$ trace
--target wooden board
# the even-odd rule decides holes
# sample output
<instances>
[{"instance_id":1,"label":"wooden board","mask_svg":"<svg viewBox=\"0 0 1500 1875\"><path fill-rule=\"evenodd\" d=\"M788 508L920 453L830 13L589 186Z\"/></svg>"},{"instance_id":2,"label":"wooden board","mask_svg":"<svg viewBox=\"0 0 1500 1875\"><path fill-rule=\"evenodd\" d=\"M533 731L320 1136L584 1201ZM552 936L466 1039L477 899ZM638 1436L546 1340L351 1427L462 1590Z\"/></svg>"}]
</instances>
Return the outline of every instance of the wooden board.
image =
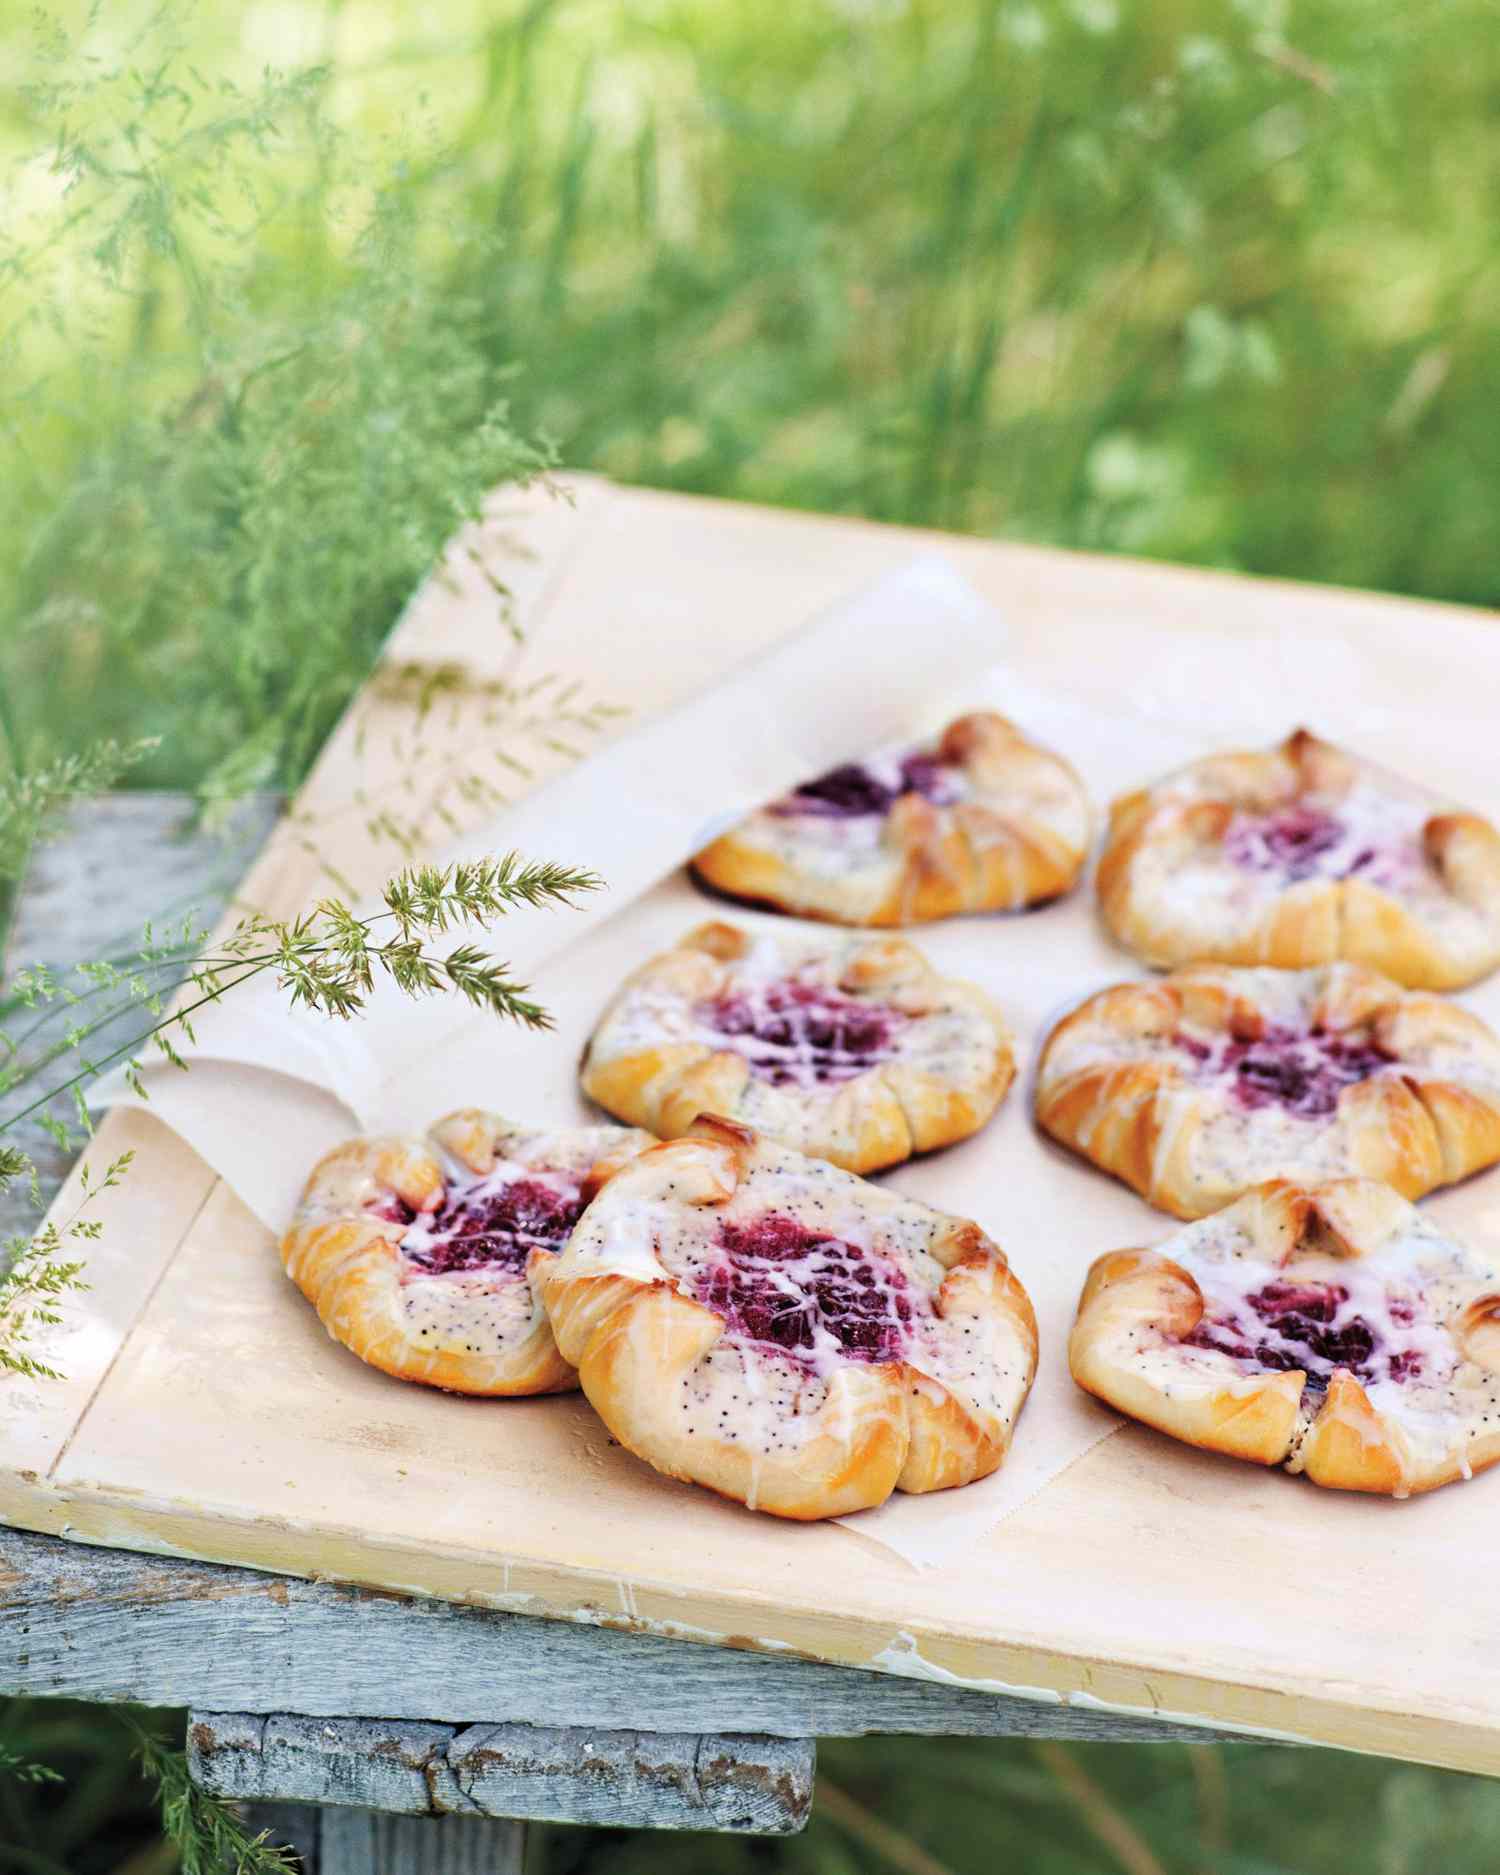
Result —
<instances>
[{"instance_id":1,"label":"wooden board","mask_svg":"<svg viewBox=\"0 0 1500 1875\"><path fill-rule=\"evenodd\" d=\"M137 1166L109 1207L84 1329L69 1343L67 1382L24 1402L7 1393L0 1516L33 1529L701 1641L793 1653L961 1686L1292 1736L1474 1769L1500 1770L1500 1690L1492 1674L1488 1557L1500 1537L1500 1480L1402 1505L1346 1499L1194 1454L1135 1429L1111 1437L945 1570L920 1574L847 1528L782 1526L656 1477L617 1453L578 1399L493 1406L400 1389L333 1350L281 1275L264 1231L185 1148L144 1115L111 1118L94 1157L133 1145ZM1500 759L1488 750L1484 718L1500 688L1500 641L1489 618L1462 611L695 501L580 482L573 505L512 497L468 547L505 571L527 639L516 641L476 560L463 552L410 608L388 660L458 661L488 695L438 706L416 727L412 679L374 684L342 727L244 888L250 901L287 913L335 879L368 887L399 863L382 805L439 844L492 810L463 785L465 764L494 740L498 710L527 744L537 776L566 759L539 694L513 699L493 687L545 677L638 715L665 707L920 548L937 544L1010 623L1004 651L1031 677L1107 699L1123 686L1169 715L1246 662L1296 710L1303 691L1346 678L1368 698L1366 745L1461 796L1500 805ZM1417 696L1438 732L1400 731Z\"/></svg>"},{"instance_id":2,"label":"wooden board","mask_svg":"<svg viewBox=\"0 0 1500 1875\"><path fill-rule=\"evenodd\" d=\"M0 1530L0 1694L344 1719L350 1714L467 1725L521 1722L535 1727L708 1734L735 1731L791 1738L887 1734L1128 1740L1207 1739L1217 1734L1148 1717L1098 1712L772 1653L688 1644L673 1638L301 1580L243 1568L95 1548L17 1530Z\"/></svg>"},{"instance_id":3,"label":"wooden board","mask_svg":"<svg viewBox=\"0 0 1500 1875\"><path fill-rule=\"evenodd\" d=\"M795 1834L806 1825L813 1799L815 1748L809 1739L548 1728L521 1723L451 1727L366 1719L330 1721L296 1716L193 1711L189 1716L186 1751L195 1784L233 1802L294 1802L424 1816L461 1816L565 1822L618 1828L690 1830L763 1835Z\"/></svg>"}]
</instances>

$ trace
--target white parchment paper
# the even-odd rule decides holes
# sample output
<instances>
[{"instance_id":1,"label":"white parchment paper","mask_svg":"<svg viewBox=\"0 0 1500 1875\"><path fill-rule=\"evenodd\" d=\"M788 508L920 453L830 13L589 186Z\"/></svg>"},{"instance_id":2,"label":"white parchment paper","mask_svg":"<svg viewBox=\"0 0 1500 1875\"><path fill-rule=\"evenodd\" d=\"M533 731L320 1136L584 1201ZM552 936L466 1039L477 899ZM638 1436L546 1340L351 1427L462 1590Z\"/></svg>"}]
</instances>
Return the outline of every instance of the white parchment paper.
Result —
<instances>
[{"instance_id":1,"label":"white parchment paper","mask_svg":"<svg viewBox=\"0 0 1500 1875\"><path fill-rule=\"evenodd\" d=\"M1096 807L1174 765L1232 741L1270 741L1309 714L1324 733L1366 743L1390 723L1362 700L1357 661L1345 645L1289 637L1139 673L1123 695L1040 685L1005 665L1003 622L941 561L926 558L881 582L670 714L626 736L463 842L464 855L508 850L593 865L610 885L574 912L523 912L505 919L491 939L553 1012L555 1031L532 1036L441 1000L418 1004L384 990L354 1024L297 1014L267 985L236 993L201 1023L193 1072L148 1071L149 1109L187 1139L273 1232L282 1230L311 1163L354 1130L421 1129L456 1105L483 1104L519 1122L544 1126L598 1118L577 1092L576 1063L598 1014L623 975L706 916L727 916L758 930L805 930L798 922L729 907L694 888L681 866L722 824L801 779L889 740L928 733L960 709L996 706L1080 768ZM1022 1071L998 1117L976 1138L887 1174L895 1188L977 1221L1003 1246L1038 1309L1041 1368L1006 1465L994 1478L962 1490L892 1502L843 1522L918 1566L933 1566L975 1541L1119 1423L1070 1383L1065 1343L1083 1273L1100 1252L1161 1238L1174 1226L1129 1192L1040 1138L1030 1121L1030 1075L1037 1044L1061 1009L1102 985L1140 972L1101 932L1088 887L1033 913L952 920L909 933L942 971L984 984L1010 1018ZM1446 1198L1458 1224L1483 1208L1473 1186ZM1500 1020L1500 987L1465 1000ZM131 1098L117 1078L95 1091L100 1106Z\"/></svg>"}]
</instances>

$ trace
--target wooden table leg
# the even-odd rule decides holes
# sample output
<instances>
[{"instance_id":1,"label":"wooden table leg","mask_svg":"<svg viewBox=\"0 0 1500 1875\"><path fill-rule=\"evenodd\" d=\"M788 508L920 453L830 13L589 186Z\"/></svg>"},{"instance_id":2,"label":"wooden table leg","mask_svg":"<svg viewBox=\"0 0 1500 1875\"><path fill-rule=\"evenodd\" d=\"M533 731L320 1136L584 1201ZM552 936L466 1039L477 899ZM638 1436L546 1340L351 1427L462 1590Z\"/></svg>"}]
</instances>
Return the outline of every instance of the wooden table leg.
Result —
<instances>
[{"instance_id":1,"label":"wooden table leg","mask_svg":"<svg viewBox=\"0 0 1500 1875\"><path fill-rule=\"evenodd\" d=\"M248 1805L246 1814L254 1827L267 1830L274 1841L297 1850L305 1875L523 1875L526 1830L525 1823L461 1816L430 1818L392 1815L352 1808L304 1808L288 1805Z\"/></svg>"}]
</instances>

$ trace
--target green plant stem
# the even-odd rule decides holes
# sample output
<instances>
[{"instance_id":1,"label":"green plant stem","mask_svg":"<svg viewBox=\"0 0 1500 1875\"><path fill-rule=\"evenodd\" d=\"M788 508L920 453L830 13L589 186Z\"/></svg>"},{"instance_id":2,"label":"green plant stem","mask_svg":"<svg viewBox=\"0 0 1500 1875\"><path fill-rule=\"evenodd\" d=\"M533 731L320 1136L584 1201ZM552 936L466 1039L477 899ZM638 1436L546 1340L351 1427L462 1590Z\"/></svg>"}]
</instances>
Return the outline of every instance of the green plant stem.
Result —
<instances>
[{"instance_id":1,"label":"green plant stem","mask_svg":"<svg viewBox=\"0 0 1500 1875\"><path fill-rule=\"evenodd\" d=\"M66 999L48 1003L39 1017L15 1037L0 1036L0 1041L9 1049L12 1058L19 1054L30 1040L44 1029L65 1016L76 1012L99 997L118 990L120 986L118 982L96 983L85 990L70 991ZM180 969L194 961L194 954L188 949L174 957L148 960L132 959L105 960L131 977L139 977L147 972ZM31 1007L25 998L15 997L7 1004L0 1004L0 1019L18 1007ZM97 1019L93 1026L102 1026L115 1019L121 1011L117 1008Z\"/></svg>"},{"instance_id":2,"label":"green plant stem","mask_svg":"<svg viewBox=\"0 0 1500 1875\"><path fill-rule=\"evenodd\" d=\"M956 1875L956 1871L932 1855L910 1837L874 1813L847 1792L824 1777L818 1780L815 1801L816 1809L903 1875Z\"/></svg>"},{"instance_id":3,"label":"green plant stem","mask_svg":"<svg viewBox=\"0 0 1500 1875\"><path fill-rule=\"evenodd\" d=\"M1225 1770L1222 1749L1211 1744L1187 1743L1184 1747L1193 1776L1199 1819L1199 1844L1202 1857L1201 1875L1210 1875L1229 1846L1229 1826L1230 1820L1229 1785Z\"/></svg>"},{"instance_id":4,"label":"green plant stem","mask_svg":"<svg viewBox=\"0 0 1500 1875\"><path fill-rule=\"evenodd\" d=\"M158 1033L189 1016L204 1005L216 1001L229 990L259 973L264 966L259 966L208 994L113 1050L98 1063L91 1063L35 1100L31 1104L0 1122L0 1134L12 1130L58 1097L71 1091L82 1083L97 1076L120 1059L132 1056Z\"/></svg>"},{"instance_id":5,"label":"green plant stem","mask_svg":"<svg viewBox=\"0 0 1500 1875\"><path fill-rule=\"evenodd\" d=\"M0 673L0 737L3 741L9 766L13 776L22 773L22 757L19 737L7 692L8 686Z\"/></svg>"},{"instance_id":6,"label":"green plant stem","mask_svg":"<svg viewBox=\"0 0 1500 1875\"><path fill-rule=\"evenodd\" d=\"M1056 1740L1035 1740L1031 1749L1075 1803L1081 1817L1101 1845L1111 1854L1126 1875L1168 1875L1166 1870L1149 1845L1102 1787L1089 1775L1073 1751Z\"/></svg>"},{"instance_id":7,"label":"green plant stem","mask_svg":"<svg viewBox=\"0 0 1500 1875\"><path fill-rule=\"evenodd\" d=\"M15 877L8 881L0 881L0 976L3 974L21 888L21 882L29 866L32 844L29 840ZM0 737L4 743L7 760L12 777L18 780L22 773L22 756L19 738L7 692L9 687L4 672L0 669Z\"/></svg>"},{"instance_id":8,"label":"green plant stem","mask_svg":"<svg viewBox=\"0 0 1500 1875\"><path fill-rule=\"evenodd\" d=\"M113 1025L125 1012L129 1004L115 1006L72 1033L64 1040L53 1045L7 1084L0 1073L0 1099L34 1079L54 1062L79 1051L92 1036ZM127 1054L146 1044L158 1030L170 1027L176 1017L166 1017L162 1023L145 1031L123 1046ZM117 1058L113 1055L99 1064L84 1062L80 1078L100 1072ZM61 1084L45 1097L42 1104L69 1090L73 1082ZM9 1122L0 1122L0 1131L4 1131Z\"/></svg>"}]
</instances>

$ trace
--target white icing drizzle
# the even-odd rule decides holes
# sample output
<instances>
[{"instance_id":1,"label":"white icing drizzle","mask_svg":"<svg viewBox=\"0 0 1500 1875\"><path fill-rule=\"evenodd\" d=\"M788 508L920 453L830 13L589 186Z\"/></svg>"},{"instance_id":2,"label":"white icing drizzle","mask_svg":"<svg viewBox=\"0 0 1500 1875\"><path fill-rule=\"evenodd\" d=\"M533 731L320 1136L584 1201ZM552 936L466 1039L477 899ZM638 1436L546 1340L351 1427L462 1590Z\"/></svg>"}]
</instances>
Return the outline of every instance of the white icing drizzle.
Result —
<instances>
[{"instance_id":1,"label":"white icing drizzle","mask_svg":"<svg viewBox=\"0 0 1500 1875\"><path fill-rule=\"evenodd\" d=\"M1255 1349L1253 1356L1226 1355L1248 1373L1294 1366L1320 1387L1334 1367L1348 1365L1373 1397L1377 1387L1400 1387L1403 1398L1418 1399L1431 1387L1446 1388L1457 1365L1457 1351L1437 1312L1443 1291L1424 1279L1441 1273L1428 1268L1390 1270L1365 1259L1299 1255L1292 1269L1243 1255L1229 1265L1203 1257L1183 1262L1204 1292L1205 1316L1199 1331L1212 1329L1217 1337ZM1346 1359L1324 1355L1284 1329L1303 1290L1313 1296L1319 1329L1338 1342ZM1253 1307L1248 1298L1266 1294L1285 1295L1286 1311ZM1368 1354L1361 1353L1364 1328L1370 1330L1373 1344ZM1220 1351L1195 1347L1184 1352L1212 1356Z\"/></svg>"},{"instance_id":2,"label":"white icing drizzle","mask_svg":"<svg viewBox=\"0 0 1500 1875\"><path fill-rule=\"evenodd\" d=\"M852 998L827 981L815 959L778 979L751 973L737 981L732 972L721 1000L735 1005L733 1014L698 1003L692 1010L700 1038L711 1046L743 1055L761 1077L791 1083L804 1092L828 1089L894 1057L899 1050L899 1036L908 1019L899 1011L868 997ZM874 1015L870 1030L881 1030L873 1046L860 1050L846 1046L851 1022L857 1027L862 1011ZM821 1000L810 1003L799 1000L799 991Z\"/></svg>"}]
</instances>

